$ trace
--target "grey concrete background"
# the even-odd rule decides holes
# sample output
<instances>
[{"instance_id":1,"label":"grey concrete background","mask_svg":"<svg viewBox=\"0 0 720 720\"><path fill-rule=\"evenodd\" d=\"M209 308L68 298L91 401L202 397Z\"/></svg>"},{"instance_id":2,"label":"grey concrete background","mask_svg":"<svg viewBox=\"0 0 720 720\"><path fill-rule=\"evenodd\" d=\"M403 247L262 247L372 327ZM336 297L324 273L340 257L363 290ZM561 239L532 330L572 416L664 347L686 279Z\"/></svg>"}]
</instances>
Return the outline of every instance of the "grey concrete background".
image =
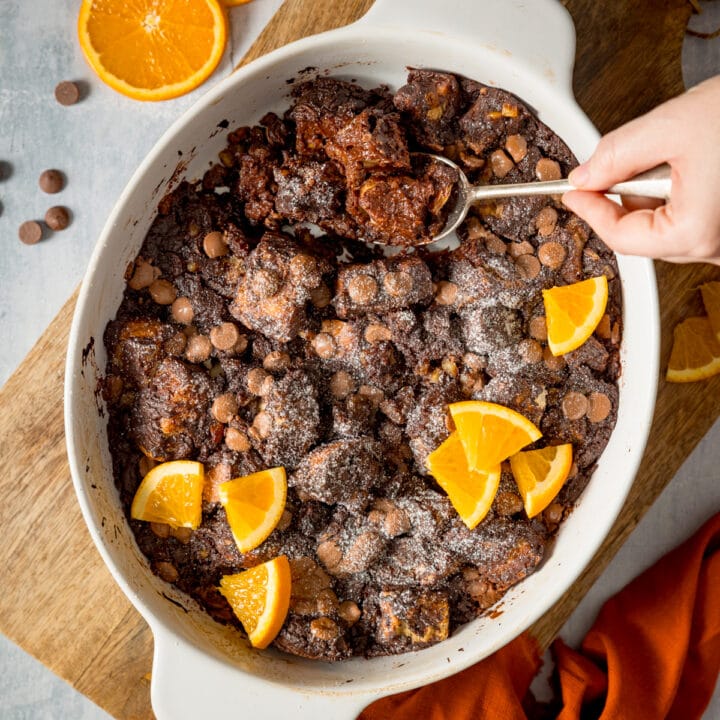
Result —
<instances>
[{"instance_id":1,"label":"grey concrete background","mask_svg":"<svg viewBox=\"0 0 720 720\"><path fill-rule=\"evenodd\" d=\"M139 103L118 95L98 81L85 64L75 40L77 0L1 0L0 5L0 159L11 166L0 181L0 385L7 379L80 281L91 250L110 208L139 162L170 123L216 80L227 75L277 8L282 0L259 0L231 10L232 38L222 64L207 84L190 95L163 103ZM720 421L707 434L565 626L562 637L576 644L594 619L603 601L693 532L705 520L720 509ZM0 634L0 717L4 720L106 720L109 716ZM688 38L683 51L683 68L687 87L720 71L720 39L709 41ZM26 219L41 219L48 207L59 204L72 209L72 226L32 247L23 246L17 239L17 226ZM82 102L68 109L57 105L52 95L55 84L64 79L87 81L89 92ZM56 196L43 195L36 185L41 170L54 167L67 173L67 187ZM692 19L692 27L708 31L720 25L720 2L705 2L703 14ZM720 718L720 693L717 689L711 706L704 715L707 720Z\"/></svg>"}]
</instances>

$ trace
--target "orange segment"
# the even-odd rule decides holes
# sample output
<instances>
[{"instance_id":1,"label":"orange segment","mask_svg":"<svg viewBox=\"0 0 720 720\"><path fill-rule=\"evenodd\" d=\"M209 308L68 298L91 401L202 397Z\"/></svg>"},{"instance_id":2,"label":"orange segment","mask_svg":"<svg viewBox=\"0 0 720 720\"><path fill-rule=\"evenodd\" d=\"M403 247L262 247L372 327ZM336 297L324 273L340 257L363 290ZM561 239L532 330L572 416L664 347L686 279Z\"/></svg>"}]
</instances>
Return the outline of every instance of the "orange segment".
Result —
<instances>
[{"instance_id":1,"label":"orange segment","mask_svg":"<svg viewBox=\"0 0 720 720\"><path fill-rule=\"evenodd\" d=\"M282 555L238 574L223 576L220 581L220 591L230 604L235 614L242 624L253 646L262 649L266 648L278 634L288 613L291 590L291 576L289 563L286 556Z\"/></svg>"},{"instance_id":2,"label":"orange segment","mask_svg":"<svg viewBox=\"0 0 720 720\"><path fill-rule=\"evenodd\" d=\"M467 459L468 468L477 472L486 472L492 469L522 448L540 438L542 434L534 424L522 415L504 406L484 401L466 401L448 405Z\"/></svg>"},{"instance_id":3,"label":"orange segment","mask_svg":"<svg viewBox=\"0 0 720 720\"><path fill-rule=\"evenodd\" d=\"M201 463L192 461L180 460L167 462L156 466L144 477L136 492L131 507L131 518L140 520L167 524L175 528L182 527L196 529L202 520L202 494L204 479L204 469Z\"/></svg>"},{"instance_id":4,"label":"orange segment","mask_svg":"<svg viewBox=\"0 0 720 720\"><path fill-rule=\"evenodd\" d=\"M137 100L162 100L179 96L196 88L212 73L222 57L226 43L227 29L225 12L217 0L83 0L78 20L78 31L80 46L89 64L102 80L119 92Z\"/></svg>"},{"instance_id":5,"label":"orange segment","mask_svg":"<svg viewBox=\"0 0 720 720\"><path fill-rule=\"evenodd\" d=\"M605 313L608 296L607 277L601 276L565 286L555 287L543 291L543 298L546 314L548 344L553 355L558 356L569 352L581 346L592 334Z\"/></svg>"},{"instance_id":6,"label":"orange segment","mask_svg":"<svg viewBox=\"0 0 720 720\"><path fill-rule=\"evenodd\" d=\"M537 515L550 505L560 490L568 476L572 465L572 444L558 445L531 451L521 452L510 457L510 464L517 485L523 500L527 516L531 518Z\"/></svg>"},{"instance_id":7,"label":"orange segment","mask_svg":"<svg viewBox=\"0 0 720 720\"><path fill-rule=\"evenodd\" d=\"M458 432L453 432L448 439L429 455L426 462L428 469L448 496L452 504L468 528L473 529L485 517L491 506L497 492L501 474L499 464L490 472L478 472L470 470Z\"/></svg>"},{"instance_id":8,"label":"orange segment","mask_svg":"<svg viewBox=\"0 0 720 720\"><path fill-rule=\"evenodd\" d=\"M690 382L708 378L720 372L720 342L714 332L709 319L705 316L688 318L674 328L673 345L666 375L666 379L670 382Z\"/></svg>"},{"instance_id":9,"label":"orange segment","mask_svg":"<svg viewBox=\"0 0 720 720\"><path fill-rule=\"evenodd\" d=\"M240 552L247 552L259 546L271 533L278 523L284 511L287 491L286 473L284 467L275 467L222 483L218 490L220 501L225 509L230 527L237 546Z\"/></svg>"},{"instance_id":10,"label":"orange segment","mask_svg":"<svg viewBox=\"0 0 720 720\"><path fill-rule=\"evenodd\" d=\"M720 281L714 281L705 284L700 287L703 302L711 327L717 338L720 342Z\"/></svg>"}]
</instances>

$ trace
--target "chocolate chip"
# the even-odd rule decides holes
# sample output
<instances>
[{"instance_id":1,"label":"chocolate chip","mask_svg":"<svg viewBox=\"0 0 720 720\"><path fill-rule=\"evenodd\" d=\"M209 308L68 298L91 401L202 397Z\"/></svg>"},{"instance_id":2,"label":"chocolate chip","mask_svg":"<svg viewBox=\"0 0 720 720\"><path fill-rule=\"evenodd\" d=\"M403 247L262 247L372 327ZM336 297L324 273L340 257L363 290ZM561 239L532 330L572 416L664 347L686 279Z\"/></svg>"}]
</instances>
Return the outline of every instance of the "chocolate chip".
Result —
<instances>
[{"instance_id":1,"label":"chocolate chip","mask_svg":"<svg viewBox=\"0 0 720 720\"><path fill-rule=\"evenodd\" d=\"M229 449L238 452L245 452L249 450L251 446L250 442L246 434L235 428L229 427L225 434L225 443Z\"/></svg>"},{"instance_id":2,"label":"chocolate chip","mask_svg":"<svg viewBox=\"0 0 720 720\"><path fill-rule=\"evenodd\" d=\"M65 182L64 175L59 170L53 169L49 169L42 172L39 178L39 185L42 191L49 194L54 194L59 192L63 189Z\"/></svg>"},{"instance_id":3,"label":"chocolate chip","mask_svg":"<svg viewBox=\"0 0 720 720\"><path fill-rule=\"evenodd\" d=\"M237 326L231 322L225 322L212 328L210 332L210 339L213 346L217 349L223 351L228 351L234 348L240 336Z\"/></svg>"},{"instance_id":4,"label":"chocolate chip","mask_svg":"<svg viewBox=\"0 0 720 720\"><path fill-rule=\"evenodd\" d=\"M78 102L80 95L80 91L78 87L74 82L68 81L61 81L56 87L54 92L57 102L64 106L69 106Z\"/></svg>"},{"instance_id":5,"label":"chocolate chip","mask_svg":"<svg viewBox=\"0 0 720 720\"><path fill-rule=\"evenodd\" d=\"M209 358L212 350L212 346L210 340L206 335L198 334L188 338L185 354L188 361L192 363L199 363L203 362Z\"/></svg>"},{"instance_id":6,"label":"chocolate chip","mask_svg":"<svg viewBox=\"0 0 720 720\"><path fill-rule=\"evenodd\" d=\"M397 272L390 272L383 278L383 284L386 292L390 295L396 297L400 297L408 295L412 291L413 285L413 280L411 274L401 271Z\"/></svg>"},{"instance_id":7,"label":"chocolate chip","mask_svg":"<svg viewBox=\"0 0 720 720\"><path fill-rule=\"evenodd\" d=\"M536 340L527 338L522 340L518 343L518 352L525 362L532 364L542 361L543 357L543 351L541 345Z\"/></svg>"},{"instance_id":8,"label":"chocolate chip","mask_svg":"<svg viewBox=\"0 0 720 720\"><path fill-rule=\"evenodd\" d=\"M42 227L37 221L25 221L19 226L18 233L19 239L25 244L29 245L36 244L41 240L43 234Z\"/></svg>"},{"instance_id":9,"label":"chocolate chip","mask_svg":"<svg viewBox=\"0 0 720 720\"><path fill-rule=\"evenodd\" d=\"M491 165L494 175L499 178L504 178L514 167L514 163L503 150L499 149L493 152L490 157Z\"/></svg>"},{"instance_id":10,"label":"chocolate chip","mask_svg":"<svg viewBox=\"0 0 720 720\"><path fill-rule=\"evenodd\" d=\"M351 278L348 282L347 287L348 295L353 302L360 304L365 304L370 302L376 297L378 288L376 280L370 276L365 274L361 274Z\"/></svg>"},{"instance_id":11,"label":"chocolate chip","mask_svg":"<svg viewBox=\"0 0 720 720\"><path fill-rule=\"evenodd\" d=\"M70 219L69 213L67 209L61 206L53 206L46 211L45 218L45 222L49 228L55 231L60 231L65 229L69 225Z\"/></svg>"},{"instance_id":12,"label":"chocolate chip","mask_svg":"<svg viewBox=\"0 0 720 720\"><path fill-rule=\"evenodd\" d=\"M223 256L228 253L228 247L221 232L217 231L213 231L206 234L203 240L203 248L207 256L211 258L215 258Z\"/></svg>"},{"instance_id":13,"label":"chocolate chip","mask_svg":"<svg viewBox=\"0 0 720 720\"><path fill-rule=\"evenodd\" d=\"M194 313L191 302L188 297L178 297L172 304L171 309L172 319L179 323L187 325L191 323L194 317Z\"/></svg>"},{"instance_id":14,"label":"chocolate chip","mask_svg":"<svg viewBox=\"0 0 720 720\"><path fill-rule=\"evenodd\" d=\"M217 397L214 401L211 408L211 412L214 418L219 422L225 424L229 423L238 411L238 404L235 396L231 393L226 393Z\"/></svg>"},{"instance_id":15,"label":"chocolate chip","mask_svg":"<svg viewBox=\"0 0 720 720\"><path fill-rule=\"evenodd\" d=\"M172 283L166 280L158 280L153 281L148 288L148 290L153 300L160 305L171 305L176 298L177 292Z\"/></svg>"},{"instance_id":16,"label":"chocolate chip","mask_svg":"<svg viewBox=\"0 0 720 720\"><path fill-rule=\"evenodd\" d=\"M531 319L529 323L529 333L532 338L543 342L547 340L547 326L545 316L536 316Z\"/></svg>"},{"instance_id":17,"label":"chocolate chip","mask_svg":"<svg viewBox=\"0 0 720 720\"><path fill-rule=\"evenodd\" d=\"M587 411L587 416L590 422L596 423L601 422L607 418L611 412L612 406L610 399L604 393L594 392L589 395L589 407Z\"/></svg>"},{"instance_id":18,"label":"chocolate chip","mask_svg":"<svg viewBox=\"0 0 720 720\"><path fill-rule=\"evenodd\" d=\"M536 217L535 222L539 234L544 237L551 235L555 230L558 219L558 214L556 209L550 206L546 206L540 211Z\"/></svg>"},{"instance_id":19,"label":"chocolate chip","mask_svg":"<svg viewBox=\"0 0 720 720\"><path fill-rule=\"evenodd\" d=\"M543 181L551 181L561 179L562 175L561 169L558 162L549 158L542 158L536 163L535 173L538 180Z\"/></svg>"},{"instance_id":20,"label":"chocolate chip","mask_svg":"<svg viewBox=\"0 0 720 720\"><path fill-rule=\"evenodd\" d=\"M523 255L517 258L516 263L521 275L528 280L532 280L536 278L540 272L541 268L540 261L533 255L527 254L529 255Z\"/></svg>"},{"instance_id":21,"label":"chocolate chip","mask_svg":"<svg viewBox=\"0 0 720 720\"><path fill-rule=\"evenodd\" d=\"M374 323L367 326L364 332L364 336L366 341L371 344L375 344L382 341L389 341L392 337L391 331L385 326L381 324L374 324Z\"/></svg>"},{"instance_id":22,"label":"chocolate chip","mask_svg":"<svg viewBox=\"0 0 720 720\"><path fill-rule=\"evenodd\" d=\"M507 249L510 256L516 259L524 255L532 254L534 251L533 245L527 241L522 241L520 242L513 242L508 244Z\"/></svg>"},{"instance_id":23,"label":"chocolate chip","mask_svg":"<svg viewBox=\"0 0 720 720\"><path fill-rule=\"evenodd\" d=\"M563 413L568 420L575 421L580 419L585 415L589 408L589 402L587 396L575 391L570 391L563 397L562 406Z\"/></svg>"},{"instance_id":24,"label":"chocolate chip","mask_svg":"<svg viewBox=\"0 0 720 720\"><path fill-rule=\"evenodd\" d=\"M527 153L527 140L521 135L515 134L507 137L505 148L516 163L518 163L523 160Z\"/></svg>"},{"instance_id":25,"label":"chocolate chip","mask_svg":"<svg viewBox=\"0 0 720 720\"><path fill-rule=\"evenodd\" d=\"M565 260L567 253L565 249L560 243L553 241L542 243L538 250L538 257L541 263L551 269L557 269L561 267Z\"/></svg>"}]
</instances>

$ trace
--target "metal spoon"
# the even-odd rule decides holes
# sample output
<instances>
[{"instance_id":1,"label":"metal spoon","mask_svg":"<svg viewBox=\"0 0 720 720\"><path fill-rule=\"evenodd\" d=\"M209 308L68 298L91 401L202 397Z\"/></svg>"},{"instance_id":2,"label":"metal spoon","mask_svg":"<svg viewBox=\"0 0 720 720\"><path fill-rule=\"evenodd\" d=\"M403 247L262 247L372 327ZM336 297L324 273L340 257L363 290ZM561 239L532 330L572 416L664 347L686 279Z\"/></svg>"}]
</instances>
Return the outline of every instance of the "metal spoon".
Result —
<instances>
[{"instance_id":1,"label":"metal spoon","mask_svg":"<svg viewBox=\"0 0 720 720\"><path fill-rule=\"evenodd\" d=\"M511 184L487 185L472 185L465 174L456 163L443 156L427 153L418 153L443 163L457 170L459 179L457 183L457 200L454 208L450 211L445 225L441 231L425 243L436 242L455 230L465 218L470 206L482 200L515 196L554 195L577 189L566 179L561 180ZM663 164L630 179L612 186L604 193L630 196L669 199L671 188L671 167L667 164Z\"/></svg>"}]
</instances>

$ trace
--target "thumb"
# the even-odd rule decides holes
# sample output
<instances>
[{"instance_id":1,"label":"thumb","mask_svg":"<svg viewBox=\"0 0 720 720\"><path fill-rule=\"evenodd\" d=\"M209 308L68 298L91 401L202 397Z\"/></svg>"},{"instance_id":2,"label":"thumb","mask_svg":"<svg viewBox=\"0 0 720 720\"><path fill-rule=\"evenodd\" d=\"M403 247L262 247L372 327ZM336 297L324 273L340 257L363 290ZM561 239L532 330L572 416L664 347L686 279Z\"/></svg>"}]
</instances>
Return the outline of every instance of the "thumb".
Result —
<instances>
[{"instance_id":1,"label":"thumb","mask_svg":"<svg viewBox=\"0 0 720 720\"><path fill-rule=\"evenodd\" d=\"M655 110L620 127L602 138L590 159L573 170L569 176L569 180L576 188L584 190L603 191L615 184L669 160L674 153L672 146L672 133L669 132L667 114Z\"/></svg>"}]
</instances>

